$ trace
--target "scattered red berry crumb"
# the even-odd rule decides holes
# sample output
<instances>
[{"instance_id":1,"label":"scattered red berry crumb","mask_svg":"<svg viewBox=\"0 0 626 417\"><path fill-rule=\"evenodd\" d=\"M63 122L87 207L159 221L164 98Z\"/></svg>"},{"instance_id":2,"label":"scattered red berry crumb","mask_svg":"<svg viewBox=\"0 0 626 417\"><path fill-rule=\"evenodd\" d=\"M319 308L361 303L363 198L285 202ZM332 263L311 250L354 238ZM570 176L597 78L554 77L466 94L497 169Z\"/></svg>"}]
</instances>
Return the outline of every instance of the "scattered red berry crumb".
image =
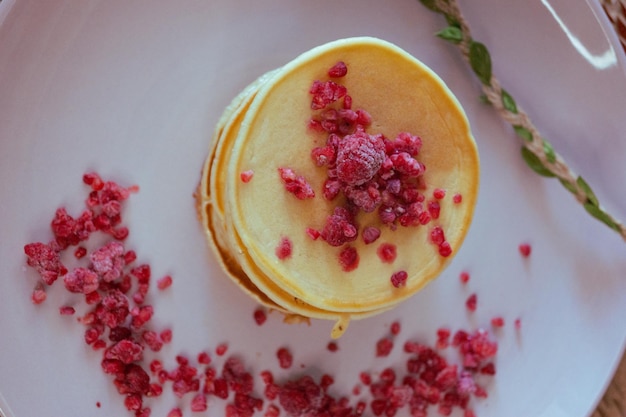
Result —
<instances>
[{"instance_id":1,"label":"scattered red berry crumb","mask_svg":"<svg viewBox=\"0 0 626 417\"><path fill-rule=\"evenodd\" d=\"M450 339L451 333L450 329L446 328L439 328L437 331L437 335L436 348L439 349L444 349L448 347L450 343Z\"/></svg>"},{"instance_id":2,"label":"scattered red berry crumb","mask_svg":"<svg viewBox=\"0 0 626 417\"><path fill-rule=\"evenodd\" d=\"M530 256L532 249L530 244L526 243L521 243L518 248L519 252L522 256L522 257L527 258Z\"/></svg>"},{"instance_id":3,"label":"scattered red berry crumb","mask_svg":"<svg viewBox=\"0 0 626 417\"><path fill-rule=\"evenodd\" d=\"M243 183L248 183L252 180L254 173L254 171L252 170L245 170L240 173L240 178Z\"/></svg>"},{"instance_id":4,"label":"scattered red berry crumb","mask_svg":"<svg viewBox=\"0 0 626 417\"><path fill-rule=\"evenodd\" d=\"M282 237L275 251L276 255L280 260L284 260L291 257L293 249L293 245L291 240L287 237Z\"/></svg>"},{"instance_id":5,"label":"scattered red berry crumb","mask_svg":"<svg viewBox=\"0 0 626 417\"><path fill-rule=\"evenodd\" d=\"M278 359L279 363L279 366L284 369L287 369L291 367L293 363L293 357L291 353L287 348L283 347L277 350L276 355Z\"/></svg>"},{"instance_id":6,"label":"scattered red berry crumb","mask_svg":"<svg viewBox=\"0 0 626 417\"><path fill-rule=\"evenodd\" d=\"M226 343L221 343L216 347L215 352L218 356L222 356L227 352L228 348L228 344Z\"/></svg>"},{"instance_id":7,"label":"scattered red berry crumb","mask_svg":"<svg viewBox=\"0 0 626 417\"><path fill-rule=\"evenodd\" d=\"M500 328L504 326L505 322L503 318L504 317L498 316L491 318L491 325L495 328Z\"/></svg>"},{"instance_id":8,"label":"scattered red berry crumb","mask_svg":"<svg viewBox=\"0 0 626 417\"><path fill-rule=\"evenodd\" d=\"M477 294L473 292L467 299L465 304L468 311L473 312L476 310L477 306Z\"/></svg>"},{"instance_id":9,"label":"scattered red berry crumb","mask_svg":"<svg viewBox=\"0 0 626 417\"><path fill-rule=\"evenodd\" d=\"M394 344L392 340L389 338L380 338L376 344L376 356L379 357L384 357L388 356L391 352L393 348Z\"/></svg>"},{"instance_id":10,"label":"scattered red berry crumb","mask_svg":"<svg viewBox=\"0 0 626 417\"><path fill-rule=\"evenodd\" d=\"M59 313L62 315L73 315L75 314L75 310L74 307L68 306L63 306L59 308Z\"/></svg>"},{"instance_id":11,"label":"scattered red berry crumb","mask_svg":"<svg viewBox=\"0 0 626 417\"><path fill-rule=\"evenodd\" d=\"M160 290L164 290L172 286L173 281L172 277L170 275L166 275L157 281L157 288Z\"/></svg>"},{"instance_id":12,"label":"scattered red berry crumb","mask_svg":"<svg viewBox=\"0 0 626 417\"><path fill-rule=\"evenodd\" d=\"M253 316L254 320L256 324L260 326L264 324L265 323L267 319L267 315L264 309L260 308L258 308L254 311Z\"/></svg>"},{"instance_id":13,"label":"scattered red berry crumb","mask_svg":"<svg viewBox=\"0 0 626 417\"><path fill-rule=\"evenodd\" d=\"M338 342L332 341L327 344L327 350L331 352L335 352L339 350L339 347L337 343Z\"/></svg>"},{"instance_id":14,"label":"scattered red berry crumb","mask_svg":"<svg viewBox=\"0 0 626 417\"><path fill-rule=\"evenodd\" d=\"M392 335L396 336L400 333L401 329L401 325L399 321L395 321L391 323L390 327L390 331Z\"/></svg>"},{"instance_id":15,"label":"scattered red berry crumb","mask_svg":"<svg viewBox=\"0 0 626 417\"><path fill-rule=\"evenodd\" d=\"M453 199L453 203L458 204L460 204L462 201L462 195L458 193L454 195L452 201Z\"/></svg>"},{"instance_id":16,"label":"scattered red berry crumb","mask_svg":"<svg viewBox=\"0 0 626 417\"><path fill-rule=\"evenodd\" d=\"M464 271L460 273L459 278L461 283L464 284L468 283L470 279L470 275L469 272L465 271Z\"/></svg>"}]
</instances>

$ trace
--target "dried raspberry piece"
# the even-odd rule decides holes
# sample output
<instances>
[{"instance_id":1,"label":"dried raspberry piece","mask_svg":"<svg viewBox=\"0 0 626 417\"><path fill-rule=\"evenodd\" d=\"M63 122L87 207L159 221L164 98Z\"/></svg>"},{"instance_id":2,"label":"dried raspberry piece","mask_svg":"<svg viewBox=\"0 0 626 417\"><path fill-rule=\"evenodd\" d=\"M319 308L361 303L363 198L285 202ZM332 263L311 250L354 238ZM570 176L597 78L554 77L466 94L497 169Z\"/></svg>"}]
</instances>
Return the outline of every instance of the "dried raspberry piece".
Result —
<instances>
[{"instance_id":1,"label":"dried raspberry piece","mask_svg":"<svg viewBox=\"0 0 626 417\"><path fill-rule=\"evenodd\" d=\"M328 73L329 77L334 78L338 78L342 77L346 75L348 71L347 65L343 61L339 61L328 70Z\"/></svg>"},{"instance_id":2,"label":"dried raspberry piece","mask_svg":"<svg viewBox=\"0 0 626 417\"><path fill-rule=\"evenodd\" d=\"M37 242L35 243L31 243L24 246L24 251L27 257L27 264L35 269L40 275L44 282L48 285L52 285L65 269L60 260L59 252L55 250L49 245L43 243Z\"/></svg>"},{"instance_id":3,"label":"dried raspberry piece","mask_svg":"<svg viewBox=\"0 0 626 417\"><path fill-rule=\"evenodd\" d=\"M446 194L446 190L441 188L435 188L433 191L433 198L440 200L444 198Z\"/></svg>"},{"instance_id":4,"label":"dried raspberry piece","mask_svg":"<svg viewBox=\"0 0 626 417\"><path fill-rule=\"evenodd\" d=\"M372 226L369 226L364 228L362 234L363 240L365 244L370 244L374 242L380 237L381 233L380 229L376 227Z\"/></svg>"},{"instance_id":5,"label":"dried raspberry piece","mask_svg":"<svg viewBox=\"0 0 626 417\"><path fill-rule=\"evenodd\" d=\"M160 338L163 343L169 343L172 341L173 333L171 329L166 329L162 331L161 331L159 335Z\"/></svg>"},{"instance_id":6,"label":"dried raspberry piece","mask_svg":"<svg viewBox=\"0 0 626 417\"><path fill-rule=\"evenodd\" d=\"M124 265L125 267L124 254L124 248L122 244L118 242L112 241L102 247L91 253L90 258L94 270L103 277L102 278L105 282L109 282L113 281L121 276Z\"/></svg>"},{"instance_id":7,"label":"dried raspberry piece","mask_svg":"<svg viewBox=\"0 0 626 417\"><path fill-rule=\"evenodd\" d=\"M276 355L278 359L279 363L279 366L284 369L287 369L291 367L293 362L293 357L291 353L287 348L283 347L277 350Z\"/></svg>"},{"instance_id":8,"label":"dried raspberry piece","mask_svg":"<svg viewBox=\"0 0 626 417\"><path fill-rule=\"evenodd\" d=\"M305 375L298 379L288 381L280 388L279 395L279 403L287 414L291 416L318 415L324 415L321 413L324 402L324 393L320 386L316 384L311 376Z\"/></svg>"},{"instance_id":9,"label":"dried raspberry piece","mask_svg":"<svg viewBox=\"0 0 626 417\"><path fill-rule=\"evenodd\" d=\"M331 201L341 192L342 188L341 184L338 180L332 179L327 179L323 185L323 195L326 200Z\"/></svg>"},{"instance_id":10,"label":"dried raspberry piece","mask_svg":"<svg viewBox=\"0 0 626 417\"><path fill-rule=\"evenodd\" d=\"M266 322L267 318L267 314L266 314L265 310L261 309L262 308L258 308L254 311L253 316L255 321L257 325L261 326L262 325Z\"/></svg>"},{"instance_id":11,"label":"dried raspberry piece","mask_svg":"<svg viewBox=\"0 0 626 417\"><path fill-rule=\"evenodd\" d=\"M465 271L464 271L460 273L459 278L459 279L462 284L466 284L470 280L470 276L469 272Z\"/></svg>"},{"instance_id":12,"label":"dried raspberry piece","mask_svg":"<svg viewBox=\"0 0 626 417\"><path fill-rule=\"evenodd\" d=\"M444 243L445 239L445 235L443 229L439 226L435 226L431 231L430 236L432 244L433 243L438 246Z\"/></svg>"},{"instance_id":13,"label":"dried raspberry piece","mask_svg":"<svg viewBox=\"0 0 626 417\"><path fill-rule=\"evenodd\" d=\"M339 347L337 343L333 341L332 341L327 344L327 350L331 352L335 352L339 350Z\"/></svg>"},{"instance_id":14,"label":"dried raspberry piece","mask_svg":"<svg viewBox=\"0 0 626 417\"><path fill-rule=\"evenodd\" d=\"M336 150L334 146L328 144L322 147L315 147L311 152L311 157L316 165L319 167L327 165L334 164L336 155Z\"/></svg>"},{"instance_id":15,"label":"dried raspberry piece","mask_svg":"<svg viewBox=\"0 0 626 417\"><path fill-rule=\"evenodd\" d=\"M104 354L104 359L111 360L118 360L125 364L141 361L143 358L143 346L129 339L125 339L118 342L106 350Z\"/></svg>"},{"instance_id":16,"label":"dried raspberry piece","mask_svg":"<svg viewBox=\"0 0 626 417\"><path fill-rule=\"evenodd\" d=\"M519 253L523 256L521 257L527 258L530 256L532 249L531 245L527 243L523 243L518 246Z\"/></svg>"},{"instance_id":17,"label":"dried raspberry piece","mask_svg":"<svg viewBox=\"0 0 626 417\"><path fill-rule=\"evenodd\" d=\"M399 173L408 177L414 178L424 174L425 168L423 164L412 157L409 153L405 152L399 152L401 153L394 154L389 157L393 165L393 169Z\"/></svg>"},{"instance_id":18,"label":"dried raspberry piece","mask_svg":"<svg viewBox=\"0 0 626 417\"><path fill-rule=\"evenodd\" d=\"M332 81L321 82L316 80L313 83L309 91L309 93L313 95L311 103L311 109L315 110L319 110L338 100L346 95L347 91L346 87L338 84Z\"/></svg>"},{"instance_id":19,"label":"dried raspberry piece","mask_svg":"<svg viewBox=\"0 0 626 417\"><path fill-rule=\"evenodd\" d=\"M252 180L254 173L254 171L252 170L245 170L240 173L240 178L243 183L248 183Z\"/></svg>"},{"instance_id":20,"label":"dried raspberry piece","mask_svg":"<svg viewBox=\"0 0 626 417\"><path fill-rule=\"evenodd\" d=\"M278 169L280 177L287 191L292 194L298 199L302 200L315 197L315 193L312 187L304 177L296 174L291 168L280 167Z\"/></svg>"},{"instance_id":21,"label":"dried raspberry piece","mask_svg":"<svg viewBox=\"0 0 626 417\"><path fill-rule=\"evenodd\" d=\"M359 262L359 256L356 248L351 246L347 246L339 252L339 262L343 271L348 272L355 270L358 266Z\"/></svg>"},{"instance_id":22,"label":"dried raspberry piece","mask_svg":"<svg viewBox=\"0 0 626 417\"><path fill-rule=\"evenodd\" d=\"M378 189L377 183L369 182L360 186L345 186L343 189L345 197L355 206L367 213L373 212L378 207L382 201L382 195Z\"/></svg>"},{"instance_id":23,"label":"dried raspberry piece","mask_svg":"<svg viewBox=\"0 0 626 417\"><path fill-rule=\"evenodd\" d=\"M440 215L441 208L439 202L435 201L431 201L429 202L428 203L428 211L432 219L438 219Z\"/></svg>"},{"instance_id":24,"label":"dried raspberry piece","mask_svg":"<svg viewBox=\"0 0 626 417\"><path fill-rule=\"evenodd\" d=\"M477 306L477 295L478 294L474 293L467 298L466 302L466 306L468 310L472 312L476 310Z\"/></svg>"},{"instance_id":25,"label":"dried raspberry piece","mask_svg":"<svg viewBox=\"0 0 626 417\"><path fill-rule=\"evenodd\" d=\"M363 131L358 131L353 134L345 136L338 144L336 164L337 166L337 178L347 185L360 185L372 179L381 167L385 157L385 147L382 135L371 136Z\"/></svg>"},{"instance_id":26,"label":"dried raspberry piece","mask_svg":"<svg viewBox=\"0 0 626 417\"><path fill-rule=\"evenodd\" d=\"M452 253L452 248L449 242L445 241L439 245L439 252L440 256L445 257L447 257L451 255Z\"/></svg>"},{"instance_id":27,"label":"dried raspberry piece","mask_svg":"<svg viewBox=\"0 0 626 417\"><path fill-rule=\"evenodd\" d=\"M207 410L207 400L206 396L202 393L199 393L195 395L191 401L190 408L192 412L202 412Z\"/></svg>"},{"instance_id":28,"label":"dried raspberry piece","mask_svg":"<svg viewBox=\"0 0 626 417\"><path fill-rule=\"evenodd\" d=\"M306 234L313 240L317 240L320 237L321 233L317 230L313 228L309 227L308 226L305 230Z\"/></svg>"},{"instance_id":29,"label":"dried raspberry piece","mask_svg":"<svg viewBox=\"0 0 626 417\"><path fill-rule=\"evenodd\" d=\"M450 339L451 333L450 329L446 328L439 328L437 331L437 340L436 345L437 349L444 349L448 347L450 343Z\"/></svg>"},{"instance_id":30,"label":"dried raspberry piece","mask_svg":"<svg viewBox=\"0 0 626 417\"><path fill-rule=\"evenodd\" d=\"M63 277L65 287L69 292L86 294L94 292L99 288L99 276L93 271L85 268L79 267L74 269Z\"/></svg>"},{"instance_id":31,"label":"dried raspberry piece","mask_svg":"<svg viewBox=\"0 0 626 417\"><path fill-rule=\"evenodd\" d=\"M383 263L392 263L396 259L397 253L395 245L390 243L382 243L377 250L377 254Z\"/></svg>"},{"instance_id":32,"label":"dried raspberry piece","mask_svg":"<svg viewBox=\"0 0 626 417\"><path fill-rule=\"evenodd\" d=\"M401 153L402 152L406 153L415 158L419 153L421 149L422 145L422 141L420 137L411 134L407 132L402 132L392 141L387 141L386 146L387 154Z\"/></svg>"},{"instance_id":33,"label":"dried raspberry piece","mask_svg":"<svg viewBox=\"0 0 626 417\"><path fill-rule=\"evenodd\" d=\"M140 328L146 324L152 318L154 311L152 306L146 305L147 306L135 307L130 311L132 318L131 322L131 326L136 329Z\"/></svg>"},{"instance_id":34,"label":"dried raspberry piece","mask_svg":"<svg viewBox=\"0 0 626 417\"><path fill-rule=\"evenodd\" d=\"M293 245L291 240L287 237L282 237L278 245L275 250L276 257L280 260L284 260L291 257L293 249Z\"/></svg>"},{"instance_id":35,"label":"dried raspberry piece","mask_svg":"<svg viewBox=\"0 0 626 417\"><path fill-rule=\"evenodd\" d=\"M216 348L215 351L218 356L222 356L226 353L228 349L228 345L225 343L221 343L223 344L219 344Z\"/></svg>"},{"instance_id":36,"label":"dried raspberry piece","mask_svg":"<svg viewBox=\"0 0 626 417\"><path fill-rule=\"evenodd\" d=\"M74 256L78 259L82 259L87 254L87 250L86 248L81 246L82 247L78 247L74 252Z\"/></svg>"},{"instance_id":37,"label":"dried raspberry piece","mask_svg":"<svg viewBox=\"0 0 626 417\"><path fill-rule=\"evenodd\" d=\"M342 207L336 207L333 214L329 216L323 229L320 233L321 238L332 246L340 246L346 243L353 241L357 238L357 233L358 227L355 222L354 218L348 210Z\"/></svg>"},{"instance_id":38,"label":"dried raspberry piece","mask_svg":"<svg viewBox=\"0 0 626 417\"><path fill-rule=\"evenodd\" d=\"M98 173L93 172L89 172L91 173L85 173L83 176L83 182L86 184L91 186L92 190L97 191L101 190L103 188L104 184L104 183Z\"/></svg>"},{"instance_id":39,"label":"dried raspberry piece","mask_svg":"<svg viewBox=\"0 0 626 417\"><path fill-rule=\"evenodd\" d=\"M455 193L453 197L453 203L456 204L460 204L462 201L462 194L458 193Z\"/></svg>"},{"instance_id":40,"label":"dried raspberry piece","mask_svg":"<svg viewBox=\"0 0 626 417\"><path fill-rule=\"evenodd\" d=\"M148 348L154 352L159 352L163 346L163 342L159 339L159 335L154 331L150 330L147 330L142 333L141 338Z\"/></svg>"},{"instance_id":41,"label":"dried raspberry piece","mask_svg":"<svg viewBox=\"0 0 626 417\"><path fill-rule=\"evenodd\" d=\"M44 289L41 285L37 285L33 291L31 295L31 300L35 305L42 304L47 298L47 294Z\"/></svg>"},{"instance_id":42,"label":"dried raspberry piece","mask_svg":"<svg viewBox=\"0 0 626 417\"><path fill-rule=\"evenodd\" d=\"M129 303L127 297L118 290L113 290L104 296L100 304L96 308L95 312L98 319L109 328L116 327L123 324L129 314Z\"/></svg>"},{"instance_id":43,"label":"dried raspberry piece","mask_svg":"<svg viewBox=\"0 0 626 417\"><path fill-rule=\"evenodd\" d=\"M389 338L380 338L376 344L376 356L379 357L384 357L388 356L393 348L394 344L393 341Z\"/></svg>"},{"instance_id":44,"label":"dried raspberry piece","mask_svg":"<svg viewBox=\"0 0 626 417\"><path fill-rule=\"evenodd\" d=\"M144 395L147 394L150 388L150 380L149 376L141 366L134 363L132 363L125 366L123 376L114 380L114 382L120 394L140 394Z\"/></svg>"},{"instance_id":45,"label":"dried raspberry piece","mask_svg":"<svg viewBox=\"0 0 626 417\"><path fill-rule=\"evenodd\" d=\"M406 271L400 271L393 273L390 279L392 284L395 288L401 288L405 286L407 281L408 275Z\"/></svg>"},{"instance_id":46,"label":"dried raspberry piece","mask_svg":"<svg viewBox=\"0 0 626 417\"><path fill-rule=\"evenodd\" d=\"M503 327L505 323L504 318L500 316L496 316L491 319L491 325L494 327L498 328Z\"/></svg>"},{"instance_id":47,"label":"dried raspberry piece","mask_svg":"<svg viewBox=\"0 0 626 417\"><path fill-rule=\"evenodd\" d=\"M59 313L62 315L74 315L75 313L75 308L71 306L63 306L59 308Z\"/></svg>"},{"instance_id":48,"label":"dried raspberry piece","mask_svg":"<svg viewBox=\"0 0 626 417\"><path fill-rule=\"evenodd\" d=\"M160 290L164 290L168 288L172 285L173 280L171 276L170 275L166 275L157 281L157 288Z\"/></svg>"}]
</instances>

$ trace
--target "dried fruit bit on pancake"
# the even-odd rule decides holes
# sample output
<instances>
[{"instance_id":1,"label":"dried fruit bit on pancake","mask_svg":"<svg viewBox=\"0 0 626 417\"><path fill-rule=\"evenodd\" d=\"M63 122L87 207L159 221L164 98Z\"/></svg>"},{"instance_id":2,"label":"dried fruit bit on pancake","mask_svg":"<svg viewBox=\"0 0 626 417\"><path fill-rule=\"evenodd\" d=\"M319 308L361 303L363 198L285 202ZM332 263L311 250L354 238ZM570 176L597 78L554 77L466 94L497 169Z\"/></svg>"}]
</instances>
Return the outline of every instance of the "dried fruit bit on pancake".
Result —
<instances>
[{"instance_id":1,"label":"dried fruit bit on pancake","mask_svg":"<svg viewBox=\"0 0 626 417\"><path fill-rule=\"evenodd\" d=\"M247 170L240 173L240 178L242 182L247 183L251 181L253 177L254 173L254 171L252 170Z\"/></svg>"},{"instance_id":2,"label":"dried fruit bit on pancake","mask_svg":"<svg viewBox=\"0 0 626 417\"><path fill-rule=\"evenodd\" d=\"M288 258L292 255L293 247L292 241L287 237L282 237L275 251L276 255L280 260L284 260Z\"/></svg>"},{"instance_id":3,"label":"dried fruit bit on pancake","mask_svg":"<svg viewBox=\"0 0 626 417\"><path fill-rule=\"evenodd\" d=\"M354 270L358 267L359 261L359 256L357 250L351 246L347 246L341 250L339 254L339 262L344 272L349 272Z\"/></svg>"},{"instance_id":4,"label":"dried fruit bit on pancake","mask_svg":"<svg viewBox=\"0 0 626 417\"><path fill-rule=\"evenodd\" d=\"M280 167L278 169L280 177L287 191L294 195L298 199L302 200L315 197L315 193L312 187L304 177L295 173L292 168Z\"/></svg>"},{"instance_id":5,"label":"dried fruit bit on pancake","mask_svg":"<svg viewBox=\"0 0 626 417\"><path fill-rule=\"evenodd\" d=\"M328 217L320 235L322 239L332 246L340 246L346 243L354 241L357 237L358 231L358 227L353 216L348 209L341 207L335 207L334 213L329 216Z\"/></svg>"},{"instance_id":6,"label":"dried fruit bit on pancake","mask_svg":"<svg viewBox=\"0 0 626 417\"><path fill-rule=\"evenodd\" d=\"M332 81L320 82L322 81L315 81L309 91L313 97L311 103L311 109L316 110L322 109L338 100L346 95L347 91L346 87L338 84Z\"/></svg>"},{"instance_id":7,"label":"dried fruit bit on pancake","mask_svg":"<svg viewBox=\"0 0 626 417\"><path fill-rule=\"evenodd\" d=\"M396 288L401 288L405 286L408 278L408 275L406 271L399 271L394 273L393 273L391 277L391 281L392 285Z\"/></svg>"},{"instance_id":8,"label":"dried fruit bit on pancake","mask_svg":"<svg viewBox=\"0 0 626 417\"><path fill-rule=\"evenodd\" d=\"M348 71L347 65L343 61L339 61L332 67L328 70L328 75L332 78L338 78L342 77L346 75Z\"/></svg>"}]
</instances>

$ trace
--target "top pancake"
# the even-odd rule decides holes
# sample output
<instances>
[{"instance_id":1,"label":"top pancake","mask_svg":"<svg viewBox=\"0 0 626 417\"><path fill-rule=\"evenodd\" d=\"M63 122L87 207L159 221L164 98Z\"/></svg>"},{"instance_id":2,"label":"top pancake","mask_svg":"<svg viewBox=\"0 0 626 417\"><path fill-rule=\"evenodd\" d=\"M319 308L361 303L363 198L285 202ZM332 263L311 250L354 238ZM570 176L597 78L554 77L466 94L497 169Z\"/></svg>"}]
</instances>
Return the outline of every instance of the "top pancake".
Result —
<instances>
[{"instance_id":1,"label":"top pancake","mask_svg":"<svg viewBox=\"0 0 626 417\"><path fill-rule=\"evenodd\" d=\"M246 113L234 143L227 170L225 220L238 235L241 252L288 294L320 309L339 312L369 311L389 307L410 296L439 274L452 258L439 256L437 247L429 241L430 231L436 224L442 227L454 253L459 249L470 225L478 191L479 162L477 150L466 118L460 104L437 75L417 60L396 46L375 38L352 38L329 43L305 53L274 73L259 89ZM353 100L352 109L362 108L370 112L373 122L366 132L393 138L400 132L409 132L422 138L423 145L418 158L425 166L426 196L436 188L446 189L448 196L441 201L441 217L425 226L398 227L395 231L381 225L376 213L360 213L356 219L361 226L374 225L383 231L376 243L366 245L361 238L349 244L357 249L360 259L359 268L345 273L338 262L339 249L320 240L314 241L304 232L308 226L320 230L338 202L322 198L322 184L326 177L326 169L315 166L310 157L312 147L324 145L327 136L310 130L307 124L312 115L310 88L314 80L328 80L327 70L340 60L347 63L348 74L341 79ZM299 200L285 190L278 173L279 166L291 168L310 182L317 194L313 199ZM375 251L384 241L397 246L397 259L392 263L383 263ZM282 236L293 241L293 254L283 261L277 258L275 250ZM409 274L405 288L395 288L390 283L390 276L401 269ZM255 172L252 181L243 184L239 173L248 170ZM462 203L453 205L452 194L462 194Z\"/></svg>"}]
</instances>

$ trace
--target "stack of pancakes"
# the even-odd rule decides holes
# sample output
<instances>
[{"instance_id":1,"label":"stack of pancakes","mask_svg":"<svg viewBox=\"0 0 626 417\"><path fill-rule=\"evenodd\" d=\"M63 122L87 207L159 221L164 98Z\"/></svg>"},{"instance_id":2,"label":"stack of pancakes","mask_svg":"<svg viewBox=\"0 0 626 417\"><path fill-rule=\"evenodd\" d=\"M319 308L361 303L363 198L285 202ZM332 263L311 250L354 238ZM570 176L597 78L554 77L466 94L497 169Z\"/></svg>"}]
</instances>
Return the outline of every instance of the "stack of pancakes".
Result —
<instances>
[{"instance_id":1,"label":"stack of pancakes","mask_svg":"<svg viewBox=\"0 0 626 417\"><path fill-rule=\"evenodd\" d=\"M422 63L396 46L376 38L360 37L339 40L314 48L278 69L263 75L240 93L226 109L217 126L197 194L200 217L209 242L226 272L236 284L263 305L286 314L286 320L328 319L335 321L331 336L337 338L344 332L350 320L364 318L392 308L418 291L440 274L460 248L472 220L479 184L479 158L467 119L459 103L440 78ZM311 149L325 145L328 136L311 128L310 123L313 114L310 89L314 82L329 80L328 70L339 62L344 62L349 71L339 82L347 88L354 108L366 109L373 121L366 131L394 139L401 131L420 136L423 143L418 158L425 167L423 194L429 199L435 189L446 190L446 197L439 200L440 216L426 225L389 227L381 222L376 212L357 212L355 221L363 227L376 227L382 232L376 242L368 244L360 237L349 243L359 255L358 267L347 273L337 260L341 249L311 236L306 230L321 230L330 214L341 203L343 196L330 200L323 197L324 182L327 178L327 170L316 165L311 158ZM299 199L286 191L277 169L287 167L306 179L316 193L315 198ZM429 235L435 225L445 231L445 239L453 249L452 256L441 256ZM382 243L394 245L398 254L393 262L383 262L377 252ZM406 281L400 289L390 283L390 277L399 270L407 273ZM277 256L277 246L287 238L292 248L287 258ZM249 177L242 181L242 173Z\"/></svg>"}]
</instances>

